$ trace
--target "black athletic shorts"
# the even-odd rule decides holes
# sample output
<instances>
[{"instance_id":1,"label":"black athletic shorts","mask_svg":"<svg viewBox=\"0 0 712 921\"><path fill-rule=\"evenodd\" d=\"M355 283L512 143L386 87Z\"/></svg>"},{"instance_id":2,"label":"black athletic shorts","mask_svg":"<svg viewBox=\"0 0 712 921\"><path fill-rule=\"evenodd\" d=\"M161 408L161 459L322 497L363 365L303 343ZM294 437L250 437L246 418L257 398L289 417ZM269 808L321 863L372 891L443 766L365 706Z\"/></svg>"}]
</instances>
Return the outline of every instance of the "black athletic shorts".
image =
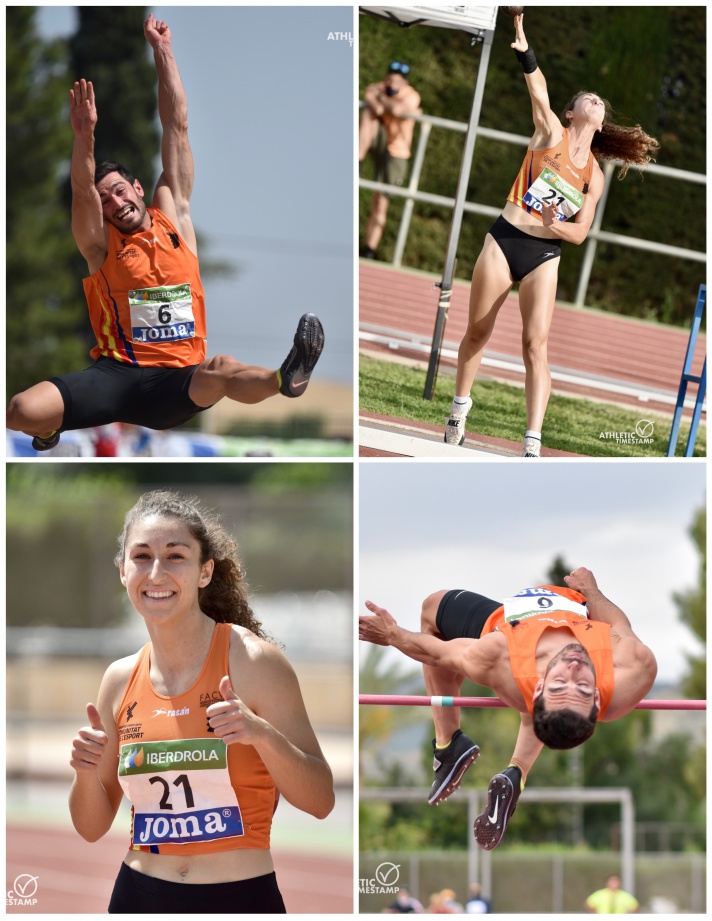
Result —
<instances>
[{"instance_id":1,"label":"black athletic shorts","mask_svg":"<svg viewBox=\"0 0 712 921\"><path fill-rule=\"evenodd\" d=\"M60 431L66 431L104 425L114 422L124 422L158 430L173 428L184 423L206 408L197 406L188 395L190 381L197 365L176 368L154 367L136 367L101 356L86 370L50 378L60 391L64 404L64 416Z\"/></svg>"},{"instance_id":2,"label":"black athletic shorts","mask_svg":"<svg viewBox=\"0 0 712 921\"><path fill-rule=\"evenodd\" d=\"M182 913L199 915L225 913L238 914L287 913L274 872L259 877L227 883L207 884L177 883L154 878L134 870L122 863L114 887L107 913L142 914L164 914Z\"/></svg>"},{"instance_id":3,"label":"black athletic shorts","mask_svg":"<svg viewBox=\"0 0 712 921\"><path fill-rule=\"evenodd\" d=\"M514 281L518 282L544 262L561 256L561 245L554 240L541 238L525 232L508 221L500 215L488 232L497 242L507 261L511 275Z\"/></svg>"},{"instance_id":4,"label":"black athletic shorts","mask_svg":"<svg viewBox=\"0 0 712 921\"><path fill-rule=\"evenodd\" d=\"M464 590L451 590L444 595L440 602L436 618L436 626L441 635L447 640L458 638L479 638L489 616L502 604L479 594Z\"/></svg>"}]
</instances>

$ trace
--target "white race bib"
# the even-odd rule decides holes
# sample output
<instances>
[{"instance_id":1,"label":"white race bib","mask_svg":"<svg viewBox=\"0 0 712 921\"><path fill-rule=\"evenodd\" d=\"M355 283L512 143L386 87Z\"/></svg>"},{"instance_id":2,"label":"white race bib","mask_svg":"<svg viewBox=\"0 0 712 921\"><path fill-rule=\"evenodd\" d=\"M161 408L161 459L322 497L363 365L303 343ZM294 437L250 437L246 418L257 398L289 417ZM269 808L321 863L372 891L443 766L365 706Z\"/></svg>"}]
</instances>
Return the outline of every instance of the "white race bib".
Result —
<instances>
[{"instance_id":1,"label":"white race bib","mask_svg":"<svg viewBox=\"0 0 712 921\"><path fill-rule=\"evenodd\" d=\"M227 747L221 739L188 739L125 744L121 746L118 773L120 784L134 807L132 847L152 845L197 843L244 835L241 813L235 791L230 781L227 759Z\"/></svg>"},{"instance_id":2,"label":"white race bib","mask_svg":"<svg viewBox=\"0 0 712 921\"><path fill-rule=\"evenodd\" d=\"M132 338L133 342L150 343L180 340L195 337L195 323L192 304L191 285L187 283L178 285L130 290L128 296L131 318Z\"/></svg>"},{"instance_id":3,"label":"white race bib","mask_svg":"<svg viewBox=\"0 0 712 921\"><path fill-rule=\"evenodd\" d=\"M556 220L565 220L575 215L585 202L585 195L563 179L554 171L546 166L524 195L522 202L541 214L543 203L557 205Z\"/></svg>"},{"instance_id":4,"label":"white race bib","mask_svg":"<svg viewBox=\"0 0 712 921\"><path fill-rule=\"evenodd\" d=\"M521 591L515 596L504 600L505 622L541 616L553 611L565 611L587 619L587 609L585 605L577 602L544 588L528 588Z\"/></svg>"}]
</instances>

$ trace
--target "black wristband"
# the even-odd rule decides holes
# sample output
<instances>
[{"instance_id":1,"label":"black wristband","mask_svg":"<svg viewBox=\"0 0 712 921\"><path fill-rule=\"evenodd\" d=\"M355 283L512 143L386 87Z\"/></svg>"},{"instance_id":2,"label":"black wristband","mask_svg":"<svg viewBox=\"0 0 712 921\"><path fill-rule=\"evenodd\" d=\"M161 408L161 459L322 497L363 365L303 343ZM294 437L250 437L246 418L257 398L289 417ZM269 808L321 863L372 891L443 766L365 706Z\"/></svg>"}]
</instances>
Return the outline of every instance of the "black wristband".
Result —
<instances>
[{"instance_id":1,"label":"black wristband","mask_svg":"<svg viewBox=\"0 0 712 921\"><path fill-rule=\"evenodd\" d=\"M530 45L526 51L522 52L518 50L514 50L525 74L533 73L538 67L535 55Z\"/></svg>"}]
</instances>

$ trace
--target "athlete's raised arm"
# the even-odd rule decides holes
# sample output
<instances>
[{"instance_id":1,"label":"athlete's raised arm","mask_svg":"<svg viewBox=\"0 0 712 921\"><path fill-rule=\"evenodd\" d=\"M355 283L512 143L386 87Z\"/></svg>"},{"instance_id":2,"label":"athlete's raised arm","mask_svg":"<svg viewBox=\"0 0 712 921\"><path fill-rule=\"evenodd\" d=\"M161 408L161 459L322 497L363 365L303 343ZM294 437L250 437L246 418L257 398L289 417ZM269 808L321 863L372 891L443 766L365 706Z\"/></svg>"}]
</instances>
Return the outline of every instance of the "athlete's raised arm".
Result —
<instances>
[{"instance_id":1,"label":"athlete's raised arm","mask_svg":"<svg viewBox=\"0 0 712 921\"><path fill-rule=\"evenodd\" d=\"M563 127L560 120L551 108L546 81L526 38L523 27L523 13L514 18L515 32L515 41L511 44L523 68L532 104L532 113L535 131L529 146L531 150L546 149L556 144L563 135Z\"/></svg>"},{"instance_id":2,"label":"athlete's raised arm","mask_svg":"<svg viewBox=\"0 0 712 921\"><path fill-rule=\"evenodd\" d=\"M94 184L95 168L94 150L95 142L94 132L98 119L93 84L82 77L69 92L70 115L71 125L75 135L71 160L72 216L72 232L80 252L90 265L103 263L108 249L108 233L104 221L101 201Z\"/></svg>"},{"instance_id":3,"label":"athlete's raised arm","mask_svg":"<svg viewBox=\"0 0 712 921\"><path fill-rule=\"evenodd\" d=\"M378 645L392 646L411 658L426 665L448 669L488 687L492 687L492 656L489 644L480 639L461 639L443 640L430 634L412 632L400 627L389 612L369 601L365 601L366 606L374 616L363 615L359 616L359 639Z\"/></svg>"},{"instance_id":4,"label":"athlete's raised arm","mask_svg":"<svg viewBox=\"0 0 712 921\"><path fill-rule=\"evenodd\" d=\"M167 22L155 19L151 13L144 24L144 34L153 50L158 82L158 110L162 128L161 156L162 160L162 170L154 194L154 204L174 222L190 247L196 251L196 242L189 209L194 179L194 165L188 135L187 99L173 52L171 33Z\"/></svg>"}]
</instances>

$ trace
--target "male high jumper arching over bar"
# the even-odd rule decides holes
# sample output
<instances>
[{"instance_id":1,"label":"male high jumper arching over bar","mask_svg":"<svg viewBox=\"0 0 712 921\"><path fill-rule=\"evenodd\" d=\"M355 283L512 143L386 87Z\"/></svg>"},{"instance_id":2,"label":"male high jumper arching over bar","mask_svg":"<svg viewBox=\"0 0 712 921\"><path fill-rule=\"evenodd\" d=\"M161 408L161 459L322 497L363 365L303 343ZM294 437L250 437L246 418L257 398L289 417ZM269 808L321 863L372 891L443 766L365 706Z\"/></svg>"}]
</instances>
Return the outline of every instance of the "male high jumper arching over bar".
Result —
<instances>
[{"instance_id":1,"label":"male high jumper arching over bar","mask_svg":"<svg viewBox=\"0 0 712 921\"><path fill-rule=\"evenodd\" d=\"M602 594L590 569L578 568L564 578L565 587L546 585L525 589L501 603L472 592L455 589L437 591L423 600L420 633L406 631L388 612L369 601L365 604L372 614L359 617L359 638L378 645L392 646L422 664L428 695L458 697L465 678L491 688L508 706L521 712L520 728L510 765L489 782L487 809L475 820L475 838L485 850L500 844L530 770L544 745L558 750L578 746L592 735L597 721L617 720L632 711L651 689L657 673L656 658L634 633L628 618L621 609ZM457 789L464 773L479 755L479 747L460 730L460 708L434 707L434 780L428 802L436 805Z\"/></svg>"}]
</instances>

